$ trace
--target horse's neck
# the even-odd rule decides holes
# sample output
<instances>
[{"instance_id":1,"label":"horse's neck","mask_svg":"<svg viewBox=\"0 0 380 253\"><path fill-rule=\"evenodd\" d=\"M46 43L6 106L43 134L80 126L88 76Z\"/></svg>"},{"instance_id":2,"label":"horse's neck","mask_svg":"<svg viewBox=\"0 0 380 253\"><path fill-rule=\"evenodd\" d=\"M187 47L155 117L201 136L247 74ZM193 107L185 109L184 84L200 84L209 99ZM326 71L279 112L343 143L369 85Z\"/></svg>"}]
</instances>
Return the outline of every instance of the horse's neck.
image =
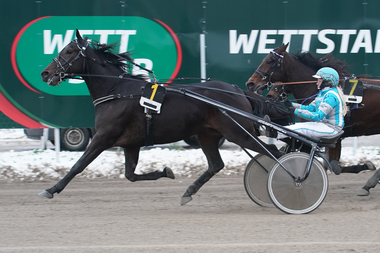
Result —
<instances>
[{"instance_id":1,"label":"horse's neck","mask_svg":"<svg viewBox=\"0 0 380 253\"><path fill-rule=\"evenodd\" d=\"M314 74L314 70L306 66L294 58L292 62L287 67L285 71L286 75L286 82L294 82L311 81L315 81L317 80L311 76ZM293 95L297 99L304 99L309 97L319 92L318 91L315 83L304 83L302 84L289 84L289 89Z\"/></svg>"},{"instance_id":2,"label":"horse's neck","mask_svg":"<svg viewBox=\"0 0 380 253\"><path fill-rule=\"evenodd\" d=\"M85 73L89 75L82 77L85 81L90 94L93 100L95 100L113 94L118 84L122 82L122 79L118 78L123 72L121 69L116 66L109 65L105 67L100 64L96 62L91 62L87 65Z\"/></svg>"}]
</instances>

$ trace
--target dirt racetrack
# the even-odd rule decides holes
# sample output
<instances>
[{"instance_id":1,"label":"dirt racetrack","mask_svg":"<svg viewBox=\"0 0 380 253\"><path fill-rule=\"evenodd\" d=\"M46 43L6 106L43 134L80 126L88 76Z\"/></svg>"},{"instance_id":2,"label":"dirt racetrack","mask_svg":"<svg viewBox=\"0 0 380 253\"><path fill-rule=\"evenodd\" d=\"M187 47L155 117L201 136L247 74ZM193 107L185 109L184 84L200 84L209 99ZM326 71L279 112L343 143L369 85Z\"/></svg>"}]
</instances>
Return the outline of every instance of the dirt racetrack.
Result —
<instances>
[{"instance_id":1,"label":"dirt racetrack","mask_svg":"<svg viewBox=\"0 0 380 253\"><path fill-rule=\"evenodd\" d=\"M37 196L39 192L51 186L56 182L0 183L1 202L0 209L0 252L25 252L29 253L64 252L212 252L380 252L380 187L373 189L369 197L359 197L355 194L374 172L363 172L357 175L329 175L330 185L326 199L318 209L307 215L290 215L283 213L276 208L265 208L257 206L245 193L242 177L215 177L202 188L190 203L180 207L180 198L188 186L194 179L182 178L173 180L163 179L152 182L140 182L132 183L126 180L94 180L76 179L60 194L51 200L43 199Z\"/></svg>"}]
</instances>

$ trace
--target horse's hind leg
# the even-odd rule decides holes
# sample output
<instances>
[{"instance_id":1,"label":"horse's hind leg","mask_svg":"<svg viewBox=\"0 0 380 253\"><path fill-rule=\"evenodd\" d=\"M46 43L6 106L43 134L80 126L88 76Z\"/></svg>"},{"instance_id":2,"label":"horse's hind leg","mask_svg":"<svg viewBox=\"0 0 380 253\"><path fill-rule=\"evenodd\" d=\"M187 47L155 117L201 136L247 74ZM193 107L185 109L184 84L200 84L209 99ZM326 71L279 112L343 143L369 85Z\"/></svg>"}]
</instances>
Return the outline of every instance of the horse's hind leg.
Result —
<instances>
[{"instance_id":1,"label":"horse's hind leg","mask_svg":"<svg viewBox=\"0 0 380 253\"><path fill-rule=\"evenodd\" d=\"M207 134L198 134L198 140L205 155L206 155L208 163L208 167L207 171L202 174L195 182L190 185L184 194L181 199L181 205L184 205L192 200L192 196L207 182L217 173L224 167L224 164L221 157L218 149L219 141L222 136L214 136Z\"/></svg>"},{"instance_id":2,"label":"horse's hind leg","mask_svg":"<svg viewBox=\"0 0 380 253\"><path fill-rule=\"evenodd\" d=\"M167 167L166 166L162 172L156 171L141 175L135 174L135 170L138 162L140 147L135 147L131 148L124 148L125 160L125 177L132 182L144 180L156 180L162 177L167 177L173 179L175 178L174 174L170 168Z\"/></svg>"},{"instance_id":3,"label":"horse's hind leg","mask_svg":"<svg viewBox=\"0 0 380 253\"><path fill-rule=\"evenodd\" d=\"M368 196L370 194L369 190L377 185L378 182L379 184L380 176L380 170L377 170L371 178L366 182L365 186L361 189L357 195L360 196Z\"/></svg>"},{"instance_id":4,"label":"horse's hind leg","mask_svg":"<svg viewBox=\"0 0 380 253\"><path fill-rule=\"evenodd\" d=\"M353 165L351 166L341 167L341 173L358 173L364 170L374 170L376 169L374 165L370 161L366 161L363 165ZM341 143L342 139L339 139L336 144L334 148L326 148L326 153L325 157L330 161L330 163L335 160L335 161L339 161L341 156L341 147L342 149Z\"/></svg>"},{"instance_id":5,"label":"horse's hind leg","mask_svg":"<svg viewBox=\"0 0 380 253\"><path fill-rule=\"evenodd\" d=\"M356 173L356 174L362 171L367 170L374 170L376 169L372 163L373 162L367 161L364 164L360 165L355 165L344 167L342 167L342 173Z\"/></svg>"}]
</instances>

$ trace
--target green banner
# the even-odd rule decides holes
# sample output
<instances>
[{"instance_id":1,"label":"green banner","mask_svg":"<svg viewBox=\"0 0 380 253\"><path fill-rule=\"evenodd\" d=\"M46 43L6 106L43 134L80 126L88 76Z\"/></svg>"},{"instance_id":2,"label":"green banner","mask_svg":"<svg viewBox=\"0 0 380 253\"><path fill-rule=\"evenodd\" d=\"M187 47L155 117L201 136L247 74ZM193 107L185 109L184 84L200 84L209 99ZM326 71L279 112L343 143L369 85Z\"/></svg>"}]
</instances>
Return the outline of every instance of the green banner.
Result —
<instances>
[{"instance_id":1,"label":"green banner","mask_svg":"<svg viewBox=\"0 0 380 253\"><path fill-rule=\"evenodd\" d=\"M244 89L246 82L269 51L285 43L289 43L288 52L293 53L301 51L309 51L319 56L330 54L342 61L346 61L352 73L357 75L366 74L372 76L380 76L376 61L380 52L380 19L378 13L380 2L375 0L353 1L338 0L334 1L271 0L267 1L257 0L226 1L208 0L165 0L161 1L151 0L138 1L130 0L121 1L97 0L73 1L33 1L15 0L11 2L0 1L1 46L0 75L0 128L19 127L37 128L42 127L94 127L94 109L85 84L79 81L66 81L58 87L51 87L42 81L40 73L66 44L74 39L74 29L79 29L84 36L102 43L120 43L115 52L131 51L136 62L153 71L160 81L170 81L174 78L199 78L187 82L198 82L203 68L206 77L235 84ZM205 46L201 48L201 34L204 38ZM202 53L206 59L201 63ZM134 69L136 74L142 69ZM21 6L24 11L20 14Z\"/></svg>"}]
</instances>

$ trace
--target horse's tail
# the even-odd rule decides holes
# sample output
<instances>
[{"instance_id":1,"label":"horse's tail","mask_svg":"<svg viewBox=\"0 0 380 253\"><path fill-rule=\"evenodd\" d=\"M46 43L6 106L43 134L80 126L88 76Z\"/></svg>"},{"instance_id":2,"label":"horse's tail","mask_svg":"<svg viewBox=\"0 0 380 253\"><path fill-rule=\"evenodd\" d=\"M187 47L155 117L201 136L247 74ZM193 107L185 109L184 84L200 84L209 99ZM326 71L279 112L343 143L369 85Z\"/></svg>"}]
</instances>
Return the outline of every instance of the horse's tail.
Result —
<instances>
[{"instance_id":1,"label":"horse's tail","mask_svg":"<svg viewBox=\"0 0 380 253\"><path fill-rule=\"evenodd\" d=\"M266 114L270 117L273 122L282 125L289 125L295 123L295 118L293 113L289 111L286 107L279 103L273 101L272 99L264 97L249 91L244 90L244 93L251 104L253 110L253 114L260 117L264 117Z\"/></svg>"}]
</instances>

